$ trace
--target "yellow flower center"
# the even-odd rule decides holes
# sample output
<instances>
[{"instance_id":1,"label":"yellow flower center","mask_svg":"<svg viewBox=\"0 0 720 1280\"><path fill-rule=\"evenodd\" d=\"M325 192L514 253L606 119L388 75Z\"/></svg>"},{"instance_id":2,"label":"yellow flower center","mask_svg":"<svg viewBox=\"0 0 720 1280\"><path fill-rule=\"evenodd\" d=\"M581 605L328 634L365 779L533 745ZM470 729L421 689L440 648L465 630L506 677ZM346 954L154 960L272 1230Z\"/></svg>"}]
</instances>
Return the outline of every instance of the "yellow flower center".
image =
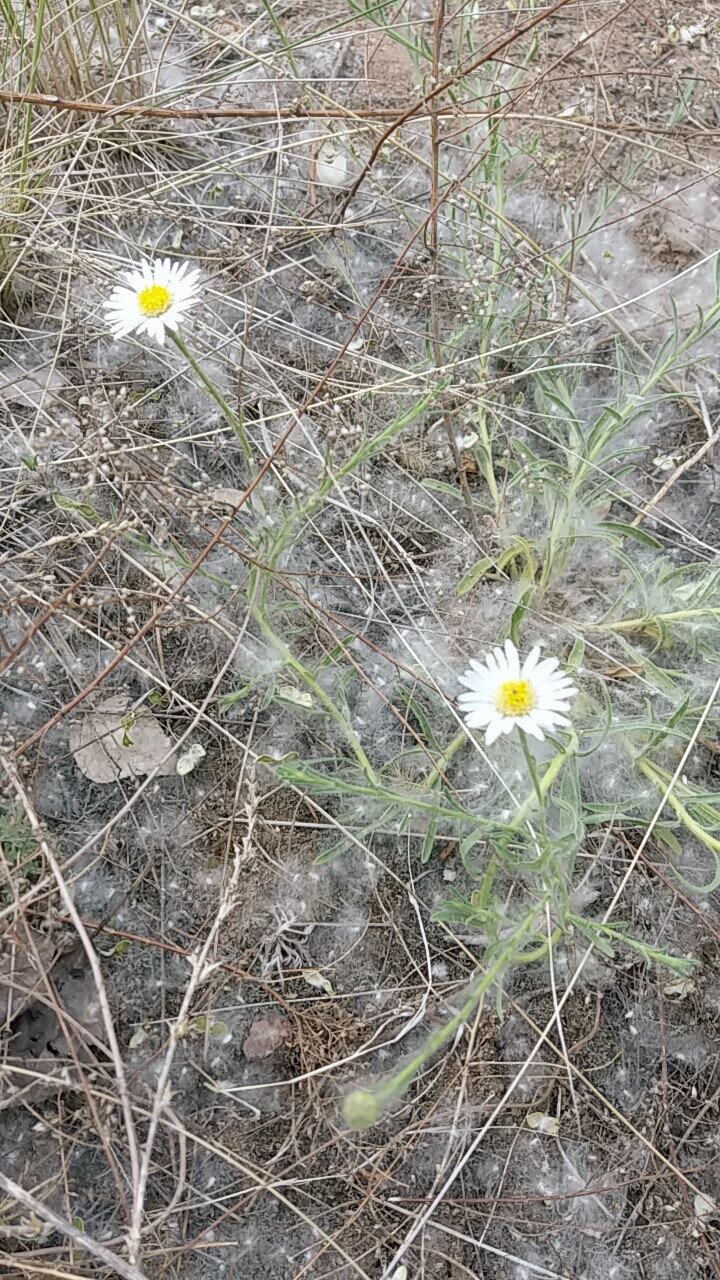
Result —
<instances>
[{"instance_id":1,"label":"yellow flower center","mask_svg":"<svg viewBox=\"0 0 720 1280\"><path fill-rule=\"evenodd\" d=\"M527 714L534 708L536 700L532 686L526 679L504 681L498 688L495 694L495 704L498 711L504 716L519 717Z\"/></svg>"},{"instance_id":2,"label":"yellow flower center","mask_svg":"<svg viewBox=\"0 0 720 1280\"><path fill-rule=\"evenodd\" d=\"M157 284L153 284L141 290L138 295L138 306L145 317L157 317L163 315L170 307L172 303L172 297L167 287Z\"/></svg>"}]
</instances>

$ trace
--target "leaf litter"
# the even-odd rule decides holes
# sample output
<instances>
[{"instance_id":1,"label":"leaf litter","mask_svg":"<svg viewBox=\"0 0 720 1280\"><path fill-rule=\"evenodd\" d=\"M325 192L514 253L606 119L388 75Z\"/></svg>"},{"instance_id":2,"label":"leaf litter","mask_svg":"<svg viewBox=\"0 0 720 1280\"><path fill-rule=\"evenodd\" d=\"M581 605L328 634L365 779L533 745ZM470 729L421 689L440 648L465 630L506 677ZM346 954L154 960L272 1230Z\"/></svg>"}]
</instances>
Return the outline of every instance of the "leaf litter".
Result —
<instances>
[{"instance_id":1,"label":"leaf litter","mask_svg":"<svg viewBox=\"0 0 720 1280\"><path fill-rule=\"evenodd\" d=\"M85 777L96 783L106 784L127 778L137 778L156 770L159 775L172 775L177 769L172 757L173 743L150 710L143 706L136 712L128 712L129 699L124 694L116 694L105 699L71 726L69 736L70 749L76 764Z\"/></svg>"}]
</instances>

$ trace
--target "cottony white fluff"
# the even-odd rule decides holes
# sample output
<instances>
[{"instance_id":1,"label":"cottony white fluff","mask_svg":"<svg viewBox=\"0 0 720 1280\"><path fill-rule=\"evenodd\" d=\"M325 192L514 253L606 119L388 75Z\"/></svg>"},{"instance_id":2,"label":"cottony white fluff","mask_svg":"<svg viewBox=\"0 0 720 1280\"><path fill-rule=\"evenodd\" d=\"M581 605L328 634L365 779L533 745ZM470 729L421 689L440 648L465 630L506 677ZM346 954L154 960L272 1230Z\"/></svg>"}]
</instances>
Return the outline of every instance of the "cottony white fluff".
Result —
<instances>
[{"instance_id":1,"label":"cottony white fluff","mask_svg":"<svg viewBox=\"0 0 720 1280\"><path fill-rule=\"evenodd\" d=\"M164 344L166 329L177 330L185 312L198 301L197 283L200 273L198 269L189 271L189 262L177 263L167 259L157 259L152 263L143 260L139 268L121 273L129 287L117 285L105 305L109 327L115 337L124 337L135 331L139 333L145 332L160 344Z\"/></svg>"},{"instance_id":2,"label":"cottony white fluff","mask_svg":"<svg viewBox=\"0 0 720 1280\"><path fill-rule=\"evenodd\" d=\"M485 741L490 746L502 734L509 734L516 726L539 740L544 740L544 731L571 724L565 713L577 690L571 679L557 670L559 663L557 658L540 659L540 648L534 647L521 666L518 651L509 638L502 649L498 647L486 655L484 663L471 659L470 668L459 679L470 691L460 695L458 700L469 728L486 728Z\"/></svg>"}]
</instances>

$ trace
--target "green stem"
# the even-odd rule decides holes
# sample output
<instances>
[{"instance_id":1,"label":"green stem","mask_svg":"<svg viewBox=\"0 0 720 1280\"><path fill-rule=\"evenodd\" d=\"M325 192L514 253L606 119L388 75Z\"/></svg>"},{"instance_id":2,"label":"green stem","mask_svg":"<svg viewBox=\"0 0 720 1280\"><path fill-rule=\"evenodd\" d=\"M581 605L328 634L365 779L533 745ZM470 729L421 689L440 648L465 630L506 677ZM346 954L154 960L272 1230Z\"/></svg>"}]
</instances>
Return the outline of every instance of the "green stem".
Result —
<instances>
[{"instance_id":1,"label":"green stem","mask_svg":"<svg viewBox=\"0 0 720 1280\"><path fill-rule=\"evenodd\" d=\"M296 81L301 81L300 73L293 55L292 48L286 37L285 33L276 16L271 3L267 0L262 0L263 6L282 44L290 66Z\"/></svg>"},{"instance_id":2,"label":"green stem","mask_svg":"<svg viewBox=\"0 0 720 1280\"><path fill-rule=\"evenodd\" d=\"M487 417L485 405L481 402L478 412L478 434L483 456L483 475L491 494L496 517L499 517L501 504L499 491L494 472L492 446L487 426Z\"/></svg>"},{"instance_id":3,"label":"green stem","mask_svg":"<svg viewBox=\"0 0 720 1280\"><path fill-rule=\"evenodd\" d=\"M429 789L433 787L445 770L463 744L470 740L470 736L464 728L454 737L432 770L427 774L424 785Z\"/></svg>"},{"instance_id":4,"label":"green stem","mask_svg":"<svg viewBox=\"0 0 720 1280\"><path fill-rule=\"evenodd\" d=\"M486 305L491 310L485 314L480 333L478 372L478 380L481 385L488 382L488 354L492 341L492 331L495 318L494 304L497 300L498 284L502 265L504 192L503 175L502 140L500 132L501 117L498 99L494 98L493 105L498 114L489 118L488 128L489 155L486 167L489 181L494 177L494 203L487 206L487 211L494 220L493 250L491 276L486 296ZM482 471L492 497L496 519L501 514L501 500L494 472L492 445L487 426L487 418L484 404L481 399L478 412L478 431L483 457Z\"/></svg>"},{"instance_id":5,"label":"green stem","mask_svg":"<svg viewBox=\"0 0 720 1280\"><path fill-rule=\"evenodd\" d=\"M407 426L413 423L435 399L435 392L431 391L427 393L406 412L398 417L381 432L361 445L349 459L332 474L328 473L314 494L297 508L287 520L274 544L272 562L274 564L293 537L299 523L308 518L321 507L323 497L347 475L353 472L363 463L384 450L386 446Z\"/></svg>"},{"instance_id":6,"label":"green stem","mask_svg":"<svg viewBox=\"0 0 720 1280\"><path fill-rule=\"evenodd\" d=\"M637 762L638 768L655 786L686 828L692 834L716 856L720 855L720 842L695 820L673 790L667 790L672 778L666 772L655 767L647 760L640 758ZM690 801L694 799L692 793L677 779L673 788ZM717 811L701 802L697 802L699 807L709 816L718 817ZM710 888L714 891L720 882L720 863L717 864L718 875Z\"/></svg>"},{"instance_id":7,"label":"green stem","mask_svg":"<svg viewBox=\"0 0 720 1280\"><path fill-rule=\"evenodd\" d=\"M538 773L535 759L529 747L526 734L522 729L518 729L521 745L530 776L532 781L540 810L544 812L544 794L542 790Z\"/></svg>"},{"instance_id":8,"label":"green stem","mask_svg":"<svg viewBox=\"0 0 720 1280\"><path fill-rule=\"evenodd\" d=\"M231 409L190 351L179 331L168 330L171 339L182 354L216 403L231 426L240 442L246 461L253 465L253 456L241 420Z\"/></svg>"},{"instance_id":9,"label":"green stem","mask_svg":"<svg viewBox=\"0 0 720 1280\"><path fill-rule=\"evenodd\" d=\"M516 830L528 819L534 806L539 803L543 814L545 803L545 797L567 759L574 754L575 748L572 742L566 750L557 754L550 762L541 779L538 776L534 758L529 766L534 789L519 806L509 825L509 829ZM462 745L473 738L463 729L452 740L435 766L425 778L425 785L429 790L436 782ZM474 815L467 813L466 818L472 821ZM525 751L529 750L525 742ZM477 825L483 825L481 819Z\"/></svg>"},{"instance_id":10,"label":"green stem","mask_svg":"<svg viewBox=\"0 0 720 1280\"><path fill-rule=\"evenodd\" d=\"M380 791L379 781L357 735L342 713L312 674L291 652L269 624L261 609L254 608L253 615L263 633L287 666L304 682L331 718L340 728L371 786Z\"/></svg>"},{"instance_id":11,"label":"green stem","mask_svg":"<svg viewBox=\"0 0 720 1280\"><path fill-rule=\"evenodd\" d=\"M515 957L525 936L531 928L537 912L533 911L527 915L492 966L471 986L468 996L456 1014L444 1025L429 1036L423 1047L399 1073L376 1090L358 1090L346 1100L346 1118L358 1127L364 1127L376 1120L384 1104L393 1097L402 1095L411 1083L416 1074L424 1065L458 1030L471 1016L487 990Z\"/></svg>"},{"instance_id":12,"label":"green stem","mask_svg":"<svg viewBox=\"0 0 720 1280\"><path fill-rule=\"evenodd\" d=\"M528 743L526 734L523 730L518 728L519 736L523 753L533 785L539 809L541 833L545 853L548 849L545 806L545 796L537 770L537 764Z\"/></svg>"},{"instance_id":13,"label":"green stem","mask_svg":"<svg viewBox=\"0 0 720 1280\"><path fill-rule=\"evenodd\" d=\"M550 787L558 775L563 765L572 751L568 750L564 752L559 752L550 762L541 779L538 780L536 770L533 779L533 791L520 805L509 825L511 829L517 829L526 821L535 803L540 802L541 811L544 815L545 797ZM533 759L533 769L535 764Z\"/></svg>"},{"instance_id":14,"label":"green stem","mask_svg":"<svg viewBox=\"0 0 720 1280\"><path fill-rule=\"evenodd\" d=\"M703 333L709 332L720 312L720 299L717 299L686 336L667 356L662 363L653 367L644 384L619 413L611 413L605 409L590 433L594 440L586 458L575 473L567 494L568 506L572 504L579 489L596 465L596 460L603 454L609 440L618 433L619 420L626 418L633 412L638 404L649 398L650 393L658 383L662 382L679 362L681 356L692 347ZM674 389L681 393L673 383L667 383ZM603 420L608 423L603 431Z\"/></svg>"},{"instance_id":15,"label":"green stem","mask_svg":"<svg viewBox=\"0 0 720 1280\"><path fill-rule=\"evenodd\" d=\"M499 864L499 859L497 853L493 852L490 859L488 866L484 874L480 890L474 891L472 895L472 905L477 907L480 913L484 915L488 909L492 887Z\"/></svg>"},{"instance_id":16,"label":"green stem","mask_svg":"<svg viewBox=\"0 0 720 1280\"><path fill-rule=\"evenodd\" d=\"M536 962L544 958L548 952L551 946L554 946L564 934L564 930L557 926L549 939L545 938L541 944L531 952L523 952L522 955L515 957L516 962L524 964Z\"/></svg>"},{"instance_id":17,"label":"green stem","mask_svg":"<svg viewBox=\"0 0 720 1280\"><path fill-rule=\"evenodd\" d=\"M650 627L657 629L658 624L687 621L699 617L712 617L716 618L720 616L720 609L709 607L683 610L652 616L630 618L616 623L588 624L580 623L576 624L584 631L616 632L624 632L643 631Z\"/></svg>"}]
</instances>

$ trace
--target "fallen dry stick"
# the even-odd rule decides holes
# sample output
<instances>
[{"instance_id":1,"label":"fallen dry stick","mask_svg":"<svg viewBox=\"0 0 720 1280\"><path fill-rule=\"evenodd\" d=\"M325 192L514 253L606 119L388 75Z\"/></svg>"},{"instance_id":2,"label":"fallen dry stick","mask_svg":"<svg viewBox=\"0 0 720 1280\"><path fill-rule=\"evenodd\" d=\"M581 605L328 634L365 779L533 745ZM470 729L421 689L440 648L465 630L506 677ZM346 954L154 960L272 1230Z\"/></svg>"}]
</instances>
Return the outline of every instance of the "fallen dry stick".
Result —
<instances>
[{"instance_id":1,"label":"fallen dry stick","mask_svg":"<svg viewBox=\"0 0 720 1280\"><path fill-rule=\"evenodd\" d=\"M652 512L655 507L666 495L680 477L704 457L720 440L720 427L692 456L678 466L674 472L653 497L631 522L631 527L637 527Z\"/></svg>"},{"instance_id":2,"label":"fallen dry stick","mask_svg":"<svg viewBox=\"0 0 720 1280\"><path fill-rule=\"evenodd\" d=\"M148 1280L144 1272L127 1262L83 1231L64 1220L51 1209L8 1177L0 1172L0 1188L26 1208L38 1218L52 1226L55 1230L72 1240L75 1245L99 1258L110 1268L112 1273L122 1276L129 1280Z\"/></svg>"},{"instance_id":3,"label":"fallen dry stick","mask_svg":"<svg viewBox=\"0 0 720 1280\"><path fill-rule=\"evenodd\" d=\"M15 764L5 753L0 753L0 766L5 772L22 806L34 836L50 868L68 916L73 924L86 954L95 984L109 1051L113 1062L125 1124L130 1155L133 1189L137 1189L140 1171L139 1151L124 1065L118 1042L98 957L63 877L61 868L45 837L35 809Z\"/></svg>"}]
</instances>

